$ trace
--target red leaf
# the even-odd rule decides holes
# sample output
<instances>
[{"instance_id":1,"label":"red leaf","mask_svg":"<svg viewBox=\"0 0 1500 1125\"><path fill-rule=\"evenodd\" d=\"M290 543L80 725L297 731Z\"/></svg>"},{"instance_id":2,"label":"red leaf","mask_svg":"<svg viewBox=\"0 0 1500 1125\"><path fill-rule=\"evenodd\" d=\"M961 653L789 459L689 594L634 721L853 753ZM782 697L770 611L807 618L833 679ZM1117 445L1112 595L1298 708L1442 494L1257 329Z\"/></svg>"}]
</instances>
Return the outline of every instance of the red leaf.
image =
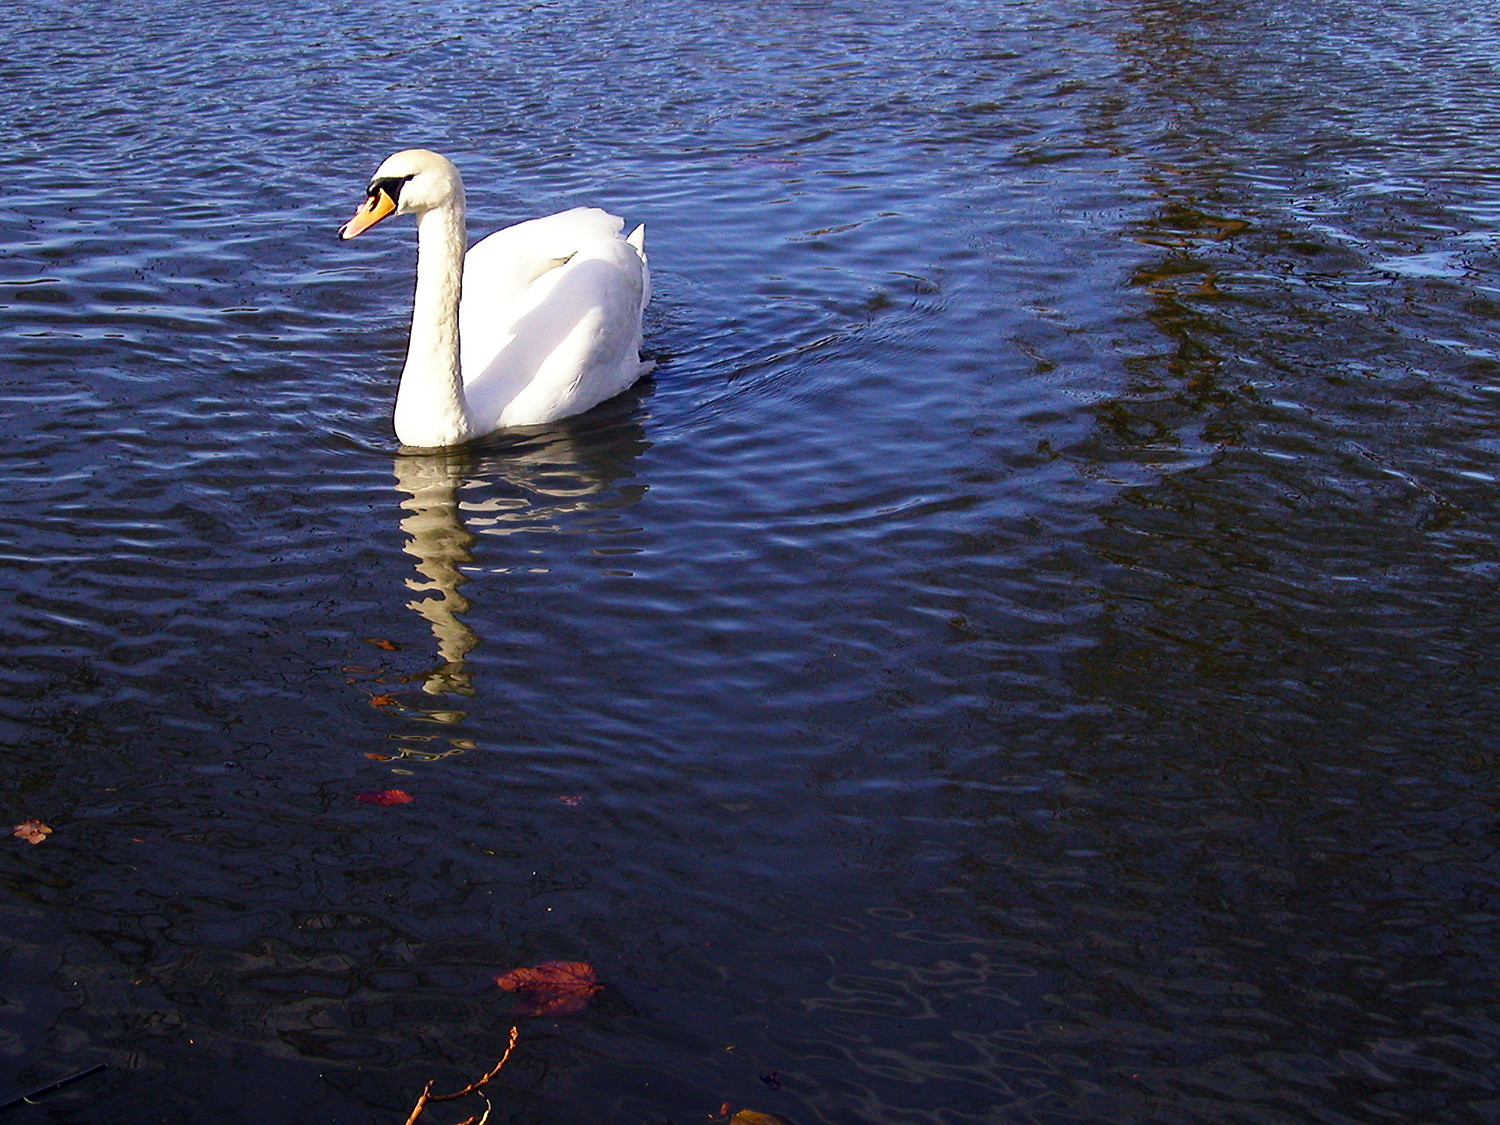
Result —
<instances>
[{"instance_id":1,"label":"red leaf","mask_svg":"<svg viewBox=\"0 0 1500 1125\"><path fill-rule=\"evenodd\" d=\"M385 806L396 805L410 803L415 799L408 793L399 789L388 789L390 790L356 793L353 799L360 803Z\"/></svg>"},{"instance_id":2,"label":"red leaf","mask_svg":"<svg viewBox=\"0 0 1500 1125\"><path fill-rule=\"evenodd\" d=\"M40 844L54 830L39 821L32 819L15 826L13 830L14 835L34 845Z\"/></svg>"},{"instance_id":3,"label":"red leaf","mask_svg":"<svg viewBox=\"0 0 1500 1125\"><path fill-rule=\"evenodd\" d=\"M534 966L513 969L496 978L497 985L504 990L519 993L518 1015L567 1015L581 1012L593 994L601 988L593 966L583 962L551 961Z\"/></svg>"}]
</instances>

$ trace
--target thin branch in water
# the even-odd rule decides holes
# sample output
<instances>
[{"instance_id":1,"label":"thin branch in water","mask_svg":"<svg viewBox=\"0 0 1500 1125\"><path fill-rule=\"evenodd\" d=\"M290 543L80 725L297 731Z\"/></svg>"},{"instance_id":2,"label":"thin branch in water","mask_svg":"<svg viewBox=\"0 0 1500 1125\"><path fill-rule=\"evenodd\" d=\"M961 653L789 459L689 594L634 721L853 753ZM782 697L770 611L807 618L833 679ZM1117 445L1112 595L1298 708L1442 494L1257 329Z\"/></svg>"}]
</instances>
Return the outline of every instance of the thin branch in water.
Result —
<instances>
[{"instance_id":1,"label":"thin branch in water","mask_svg":"<svg viewBox=\"0 0 1500 1125\"><path fill-rule=\"evenodd\" d=\"M415 1123L420 1116L429 1100L430 1092L433 1082L429 1080L404 1125L415 1125Z\"/></svg>"},{"instance_id":2,"label":"thin branch in water","mask_svg":"<svg viewBox=\"0 0 1500 1125\"><path fill-rule=\"evenodd\" d=\"M488 1098L482 1094L477 1095L485 1102L486 1108L483 1114L476 1117L472 1116L464 1121L459 1123L459 1125L486 1125L492 1108Z\"/></svg>"},{"instance_id":3,"label":"thin branch in water","mask_svg":"<svg viewBox=\"0 0 1500 1125\"><path fill-rule=\"evenodd\" d=\"M428 1081L404 1125L415 1125L424 1110L430 1102L454 1100L477 1092L500 1072L512 1054L518 1038L518 1026L513 1026L510 1031L508 1046L497 1064L485 1075L462 1090L444 1095L432 1095L433 1081ZM470 1117L458 1125L485 1125L490 1115L491 1103L485 1095L478 1094L485 1102L486 1108L482 1115Z\"/></svg>"},{"instance_id":4,"label":"thin branch in water","mask_svg":"<svg viewBox=\"0 0 1500 1125\"><path fill-rule=\"evenodd\" d=\"M30 1104L42 1097L107 1069L106 1064L98 1063L82 1071L73 1074L31 1091L0 1104L0 1112L24 1104Z\"/></svg>"},{"instance_id":5,"label":"thin branch in water","mask_svg":"<svg viewBox=\"0 0 1500 1125\"><path fill-rule=\"evenodd\" d=\"M513 1026L510 1032L509 1043L504 1053L493 1069L477 1081L457 1092L446 1095L434 1095L430 1096L430 1101L440 1101L453 1100L473 1093L483 1086L499 1073L508 1060L515 1046L518 1036L518 1026Z\"/></svg>"}]
</instances>

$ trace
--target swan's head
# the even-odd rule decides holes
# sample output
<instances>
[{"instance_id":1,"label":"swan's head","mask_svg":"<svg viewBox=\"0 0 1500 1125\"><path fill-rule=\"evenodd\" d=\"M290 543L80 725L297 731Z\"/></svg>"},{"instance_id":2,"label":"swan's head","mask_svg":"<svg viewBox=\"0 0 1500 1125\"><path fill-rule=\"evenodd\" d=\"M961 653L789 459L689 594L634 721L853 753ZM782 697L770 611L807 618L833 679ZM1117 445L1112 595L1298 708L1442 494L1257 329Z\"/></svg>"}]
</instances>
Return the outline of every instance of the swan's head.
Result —
<instances>
[{"instance_id":1,"label":"swan's head","mask_svg":"<svg viewBox=\"0 0 1500 1125\"><path fill-rule=\"evenodd\" d=\"M412 149L395 153L383 162L373 176L367 190L367 199L353 217L339 229L340 240L353 238L389 215L426 212L463 199L463 188L459 172L451 161L437 153L421 149Z\"/></svg>"}]
</instances>

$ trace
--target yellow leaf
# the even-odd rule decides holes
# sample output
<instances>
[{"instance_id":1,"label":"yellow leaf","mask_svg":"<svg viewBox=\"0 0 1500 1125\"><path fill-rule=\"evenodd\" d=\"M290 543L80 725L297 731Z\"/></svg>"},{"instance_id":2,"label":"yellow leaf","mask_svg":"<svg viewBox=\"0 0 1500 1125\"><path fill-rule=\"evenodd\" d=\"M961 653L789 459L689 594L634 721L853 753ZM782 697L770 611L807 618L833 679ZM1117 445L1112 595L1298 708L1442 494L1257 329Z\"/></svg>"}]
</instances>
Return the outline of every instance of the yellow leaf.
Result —
<instances>
[{"instance_id":1,"label":"yellow leaf","mask_svg":"<svg viewBox=\"0 0 1500 1125\"><path fill-rule=\"evenodd\" d=\"M15 826L13 831L14 835L34 845L39 844L52 832L51 828L36 820L32 819Z\"/></svg>"}]
</instances>

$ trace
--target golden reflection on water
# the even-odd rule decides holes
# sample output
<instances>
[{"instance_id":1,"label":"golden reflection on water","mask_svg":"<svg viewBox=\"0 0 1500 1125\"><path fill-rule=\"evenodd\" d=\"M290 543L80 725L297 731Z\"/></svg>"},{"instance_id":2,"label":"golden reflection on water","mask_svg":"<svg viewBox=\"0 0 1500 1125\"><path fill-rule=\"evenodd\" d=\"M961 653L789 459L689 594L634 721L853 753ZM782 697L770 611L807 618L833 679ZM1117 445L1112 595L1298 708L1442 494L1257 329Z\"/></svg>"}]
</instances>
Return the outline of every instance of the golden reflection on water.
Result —
<instances>
[{"instance_id":1,"label":"golden reflection on water","mask_svg":"<svg viewBox=\"0 0 1500 1125\"><path fill-rule=\"evenodd\" d=\"M489 451L473 447L432 453L404 451L393 459L393 472L403 514L399 526L406 537L402 549L416 560L416 576L405 578L406 588L418 595L405 605L426 621L435 644L435 663L418 677L425 694L473 696L476 691L469 658L483 640L465 617L474 606L462 589L471 582L470 572L482 569L488 581L501 581L508 572L546 570L545 558L534 558L527 548L493 554L514 559L498 565L493 557L477 563L474 550L480 535L507 537L519 532L563 532L568 521L585 510L632 504L645 490L619 487L634 475L635 462L647 445L642 427L632 415L621 412L603 426L567 425ZM456 723L466 715L462 710L424 711L425 719Z\"/></svg>"},{"instance_id":2,"label":"golden reflection on water","mask_svg":"<svg viewBox=\"0 0 1500 1125\"><path fill-rule=\"evenodd\" d=\"M407 588L421 595L405 604L428 622L436 645L437 664L422 677L422 689L429 694L473 695L473 682L466 658L480 644L480 638L461 618L472 606L459 589L469 581L461 568L473 562L474 535L468 530L458 510L458 488L475 459L465 451L447 453L398 455L393 463L397 491L403 493L401 529L408 537L402 549L416 559L417 577L404 580Z\"/></svg>"}]
</instances>

